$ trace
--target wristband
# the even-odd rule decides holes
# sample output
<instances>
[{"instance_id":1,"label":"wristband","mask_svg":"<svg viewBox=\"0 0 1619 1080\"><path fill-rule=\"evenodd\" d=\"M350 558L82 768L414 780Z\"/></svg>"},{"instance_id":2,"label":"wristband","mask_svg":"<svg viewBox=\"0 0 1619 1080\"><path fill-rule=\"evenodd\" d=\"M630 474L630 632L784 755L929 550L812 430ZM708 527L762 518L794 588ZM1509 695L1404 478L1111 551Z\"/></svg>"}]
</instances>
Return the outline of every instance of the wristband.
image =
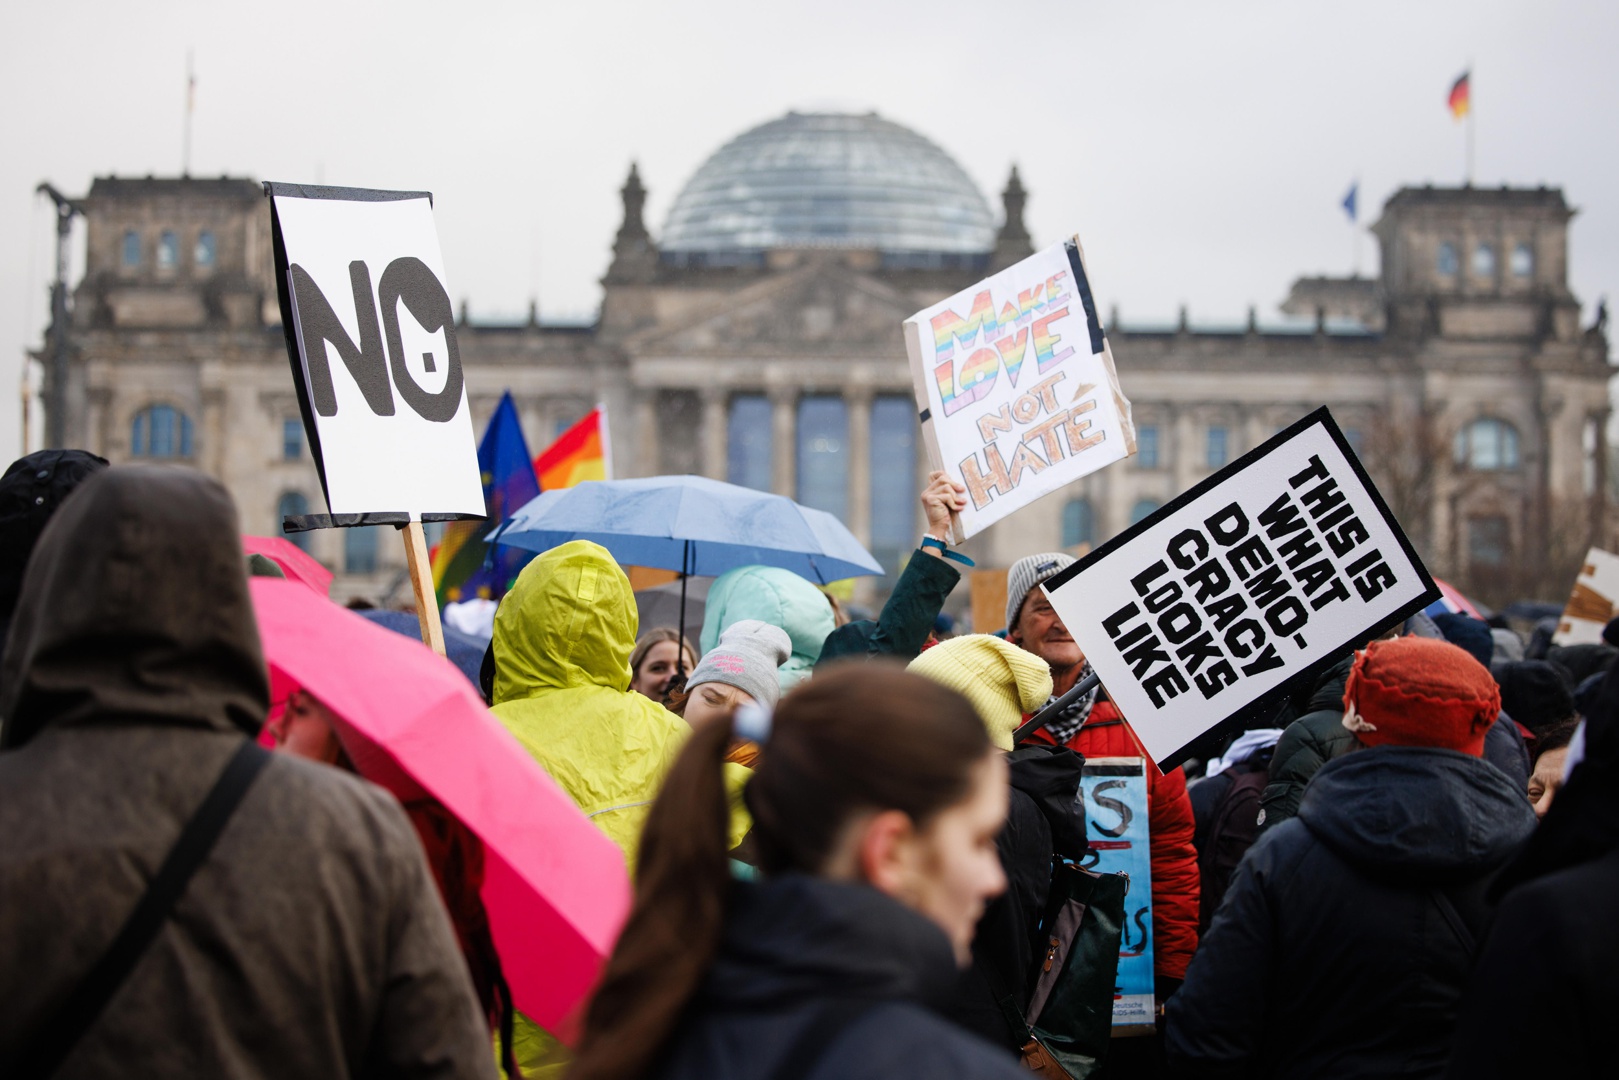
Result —
<instances>
[{"instance_id":1,"label":"wristband","mask_svg":"<svg viewBox=\"0 0 1619 1080\"><path fill-rule=\"evenodd\" d=\"M930 535L925 535L919 547L935 549L945 558L962 564L972 568L975 564L969 557L950 550L945 542Z\"/></svg>"}]
</instances>

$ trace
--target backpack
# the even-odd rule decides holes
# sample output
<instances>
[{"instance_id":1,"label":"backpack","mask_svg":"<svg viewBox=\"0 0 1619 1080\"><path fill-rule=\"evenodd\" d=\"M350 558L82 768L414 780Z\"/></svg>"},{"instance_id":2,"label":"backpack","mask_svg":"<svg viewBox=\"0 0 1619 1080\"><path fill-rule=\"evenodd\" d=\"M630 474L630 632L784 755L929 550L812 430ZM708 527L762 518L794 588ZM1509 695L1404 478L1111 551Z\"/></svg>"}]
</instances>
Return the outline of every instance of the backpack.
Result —
<instances>
[{"instance_id":1,"label":"backpack","mask_svg":"<svg viewBox=\"0 0 1619 1080\"><path fill-rule=\"evenodd\" d=\"M1261 751L1248 761L1233 766L1227 770L1231 783L1215 805L1209 817L1206 833L1198 847L1198 863L1201 881L1199 923L1199 935L1205 934L1226 892L1235 869L1258 836L1262 794L1269 782L1270 751Z\"/></svg>"}]
</instances>

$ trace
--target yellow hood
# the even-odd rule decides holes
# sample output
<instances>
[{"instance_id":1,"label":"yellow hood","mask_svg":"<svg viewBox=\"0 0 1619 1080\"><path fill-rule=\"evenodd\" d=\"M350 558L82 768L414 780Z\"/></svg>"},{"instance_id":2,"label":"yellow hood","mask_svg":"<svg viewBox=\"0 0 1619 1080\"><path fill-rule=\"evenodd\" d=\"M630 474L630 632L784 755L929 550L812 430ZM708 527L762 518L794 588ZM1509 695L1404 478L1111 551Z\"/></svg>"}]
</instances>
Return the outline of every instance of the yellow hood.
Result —
<instances>
[{"instance_id":1,"label":"yellow hood","mask_svg":"<svg viewBox=\"0 0 1619 1080\"><path fill-rule=\"evenodd\" d=\"M573 541L540 555L525 567L497 611L493 640L496 663L494 704L529 697L540 691L592 686L627 692L631 679L629 659L638 630L637 609L627 576L602 546L586 541Z\"/></svg>"}]
</instances>

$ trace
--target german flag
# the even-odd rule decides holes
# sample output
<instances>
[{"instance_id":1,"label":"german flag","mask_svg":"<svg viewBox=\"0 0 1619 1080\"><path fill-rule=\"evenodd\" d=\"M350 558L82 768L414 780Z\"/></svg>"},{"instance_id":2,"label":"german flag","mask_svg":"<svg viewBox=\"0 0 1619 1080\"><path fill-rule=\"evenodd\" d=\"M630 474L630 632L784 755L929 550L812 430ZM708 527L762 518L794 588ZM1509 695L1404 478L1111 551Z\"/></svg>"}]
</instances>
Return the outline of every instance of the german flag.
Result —
<instances>
[{"instance_id":1,"label":"german flag","mask_svg":"<svg viewBox=\"0 0 1619 1080\"><path fill-rule=\"evenodd\" d=\"M1470 72L1464 72L1453 84L1448 97L1448 106L1455 120L1462 120L1470 111Z\"/></svg>"}]
</instances>

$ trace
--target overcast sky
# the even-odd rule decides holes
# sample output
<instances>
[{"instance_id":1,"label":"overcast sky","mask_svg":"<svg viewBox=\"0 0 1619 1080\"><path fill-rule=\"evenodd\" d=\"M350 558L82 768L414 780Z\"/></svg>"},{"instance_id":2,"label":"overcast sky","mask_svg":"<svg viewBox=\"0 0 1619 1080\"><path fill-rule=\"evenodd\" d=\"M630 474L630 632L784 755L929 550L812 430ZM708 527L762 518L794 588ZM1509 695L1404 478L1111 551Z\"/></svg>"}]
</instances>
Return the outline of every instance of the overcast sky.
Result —
<instances>
[{"instance_id":1,"label":"overcast sky","mask_svg":"<svg viewBox=\"0 0 1619 1080\"><path fill-rule=\"evenodd\" d=\"M999 192L1014 161L1030 193L1027 220L1038 244L1080 232L1104 313L1116 303L1125 321L1172 318L1187 303L1194 323L1240 322L1251 303L1271 317L1296 275L1350 271L1354 236L1339 201L1358 177L1363 228L1399 185L1462 181L1465 137L1444 106L1450 82L1472 63L1479 185L1561 185L1573 206L1571 282L1590 316L1600 295L1619 294L1618 4L1599 2L1195 2L1001 4L859 0L643 3L425 2L152 3L60 1L6 8L0 50L0 402L0 460L19 444L16 392L24 349L39 342L47 319L53 217L33 188L42 179L80 195L96 175L174 175L180 170L188 50L194 51L197 84L192 174L432 190L452 296L470 298L473 317L524 314L536 295L544 318L589 317L621 213L618 190L632 160L649 188L648 223L657 235L673 197L707 155L740 132L792 109L875 110L930 137L958 160L999 210ZM1376 272L1376 242L1361 239L1362 272Z\"/></svg>"}]
</instances>

